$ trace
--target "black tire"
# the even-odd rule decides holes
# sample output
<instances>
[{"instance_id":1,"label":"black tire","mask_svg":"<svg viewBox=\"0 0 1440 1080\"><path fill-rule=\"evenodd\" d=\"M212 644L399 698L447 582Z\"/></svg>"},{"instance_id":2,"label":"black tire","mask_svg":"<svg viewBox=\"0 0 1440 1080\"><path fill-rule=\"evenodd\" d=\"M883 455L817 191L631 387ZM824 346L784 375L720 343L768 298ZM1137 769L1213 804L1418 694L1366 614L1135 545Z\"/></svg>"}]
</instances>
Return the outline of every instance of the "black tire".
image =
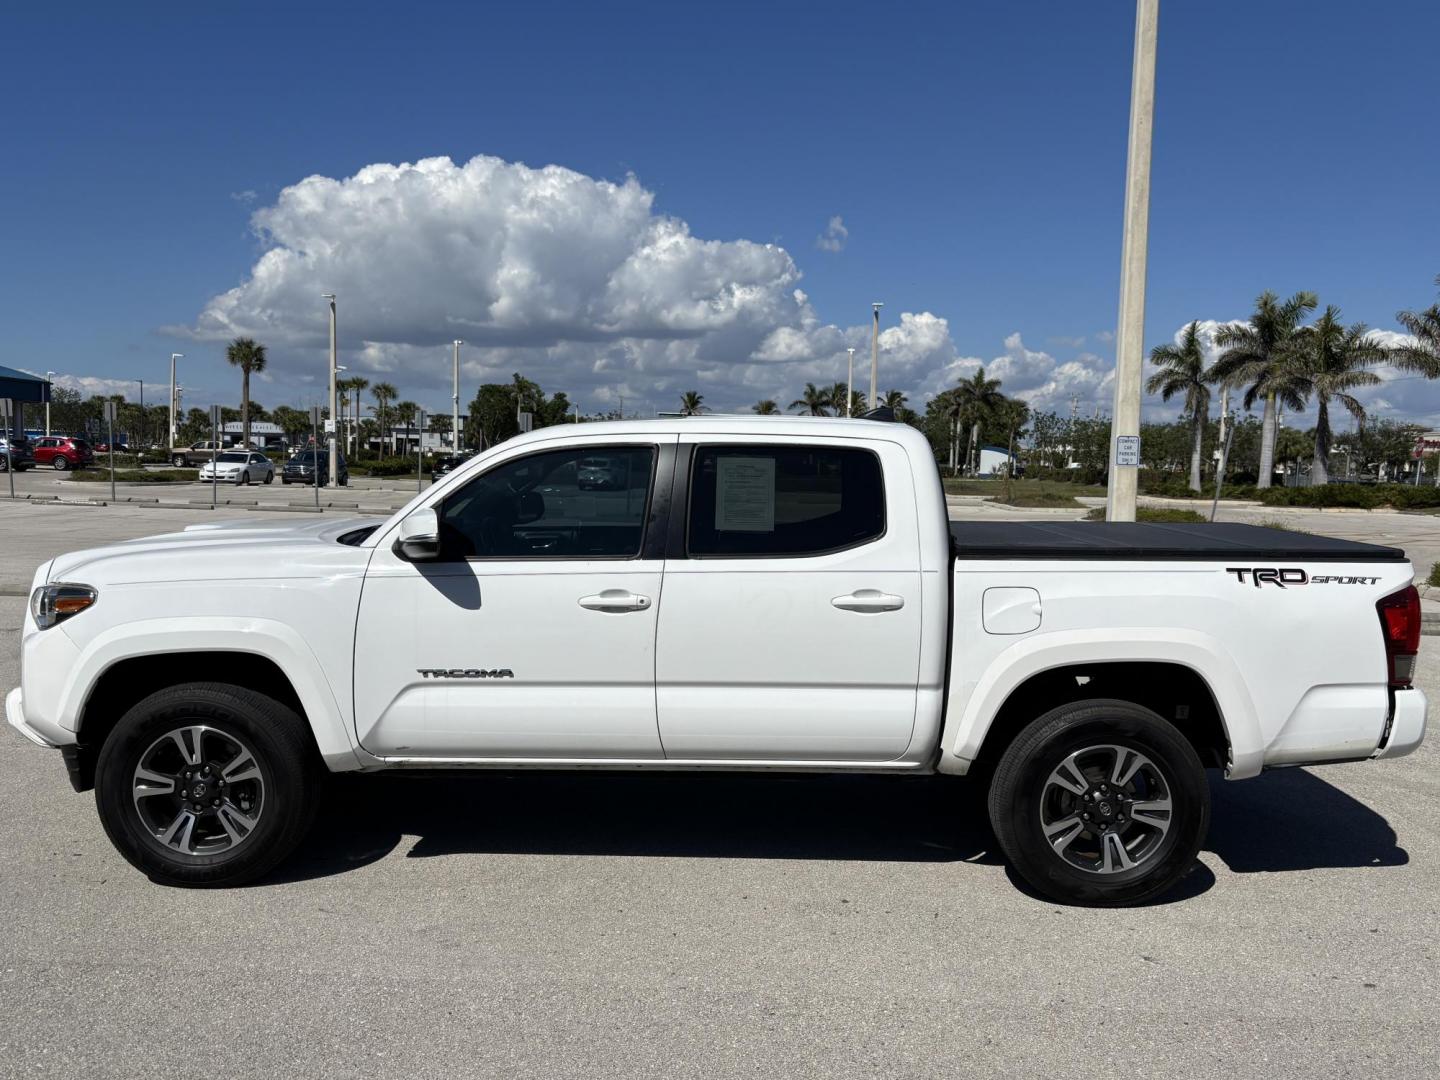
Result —
<instances>
[{"instance_id":1,"label":"black tire","mask_svg":"<svg viewBox=\"0 0 1440 1080\"><path fill-rule=\"evenodd\" d=\"M172 466L176 468L182 468L186 467L188 463L186 458L182 455L174 455L171 460Z\"/></svg>"},{"instance_id":2,"label":"black tire","mask_svg":"<svg viewBox=\"0 0 1440 1080\"><path fill-rule=\"evenodd\" d=\"M266 473L264 481L263 481L265 485L271 485L274 479L274 475L273 471Z\"/></svg>"},{"instance_id":3,"label":"black tire","mask_svg":"<svg viewBox=\"0 0 1440 1080\"><path fill-rule=\"evenodd\" d=\"M248 486L250 482L248 468L241 471L237 477L236 486Z\"/></svg>"},{"instance_id":4,"label":"black tire","mask_svg":"<svg viewBox=\"0 0 1440 1080\"><path fill-rule=\"evenodd\" d=\"M68 460L64 457L58 455L52 459L52 468L56 471L66 471L69 466Z\"/></svg>"},{"instance_id":5,"label":"black tire","mask_svg":"<svg viewBox=\"0 0 1440 1080\"><path fill-rule=\"evenodd\" d=\"M988 812L999 846L1017 873L1039 893L1059 902L1101 906L1127 906L1146 902L1172 889L1193 867L1209 826L1210 800L1203 765L1192 746L1177 729L1149 709L1121 700L1097 699L1064 705L1043 715L1021 731L1002 756L989 791ZM1143 758L1153 767L1138 771L1129 785L1158 789L1170 800L1164 830L1144 820L1161 815L1145 811L1146 819L1123 815L1137 792L1115 787L1119 800L1099 793L1098 785L1108 779L1103 768L1088 780L1090 795L1074 794L1051 778L1074 753L1092 773L1104 747L1120 747L1113 757L1116 772ZM1103 804L1107 825L1136 859L1132 868L1110 869L1123 861L1099 829ZM1070 815L1079 829L1067 843L1068 854L1057 853L1044 829L1047 814L1055 840L1063 840L1066 833L1053 831ZM1083 824L1078 820L1081 808L1095 812ZM1077 782L1083 779L1067 770L1061 774ZM1105 801L1086 804L1088 797Z\"/></svg>"},{"instance_id":6,"label":"black tire","mask_svg":"<svg viewBox=\"0 0 1440 1080\"><path fill-rule=\"evenodd\" d=\"M324 773L305 722L288 707L253 691L223 683L203 682L178 685L156 692L129 709L109 735L99 754L96 777L96 804L107 835L126 860L159 883L182 886L234 886L261 877L286 858L302 840L314 820ZM183 853L165 845L136 807L136 770L152 747L162 744L169 731L202 726L215 734L207 736L209 745L223 747L230 741L249 751L258 767L257 814L252 828L229 848L213 853ZM160 813L180 815L183 804L170 802L185 796L160 794L146 803L161 802ZM218 830L218 818L208 812L196 820L195 833Z\"/></svg>"}]
</instances>

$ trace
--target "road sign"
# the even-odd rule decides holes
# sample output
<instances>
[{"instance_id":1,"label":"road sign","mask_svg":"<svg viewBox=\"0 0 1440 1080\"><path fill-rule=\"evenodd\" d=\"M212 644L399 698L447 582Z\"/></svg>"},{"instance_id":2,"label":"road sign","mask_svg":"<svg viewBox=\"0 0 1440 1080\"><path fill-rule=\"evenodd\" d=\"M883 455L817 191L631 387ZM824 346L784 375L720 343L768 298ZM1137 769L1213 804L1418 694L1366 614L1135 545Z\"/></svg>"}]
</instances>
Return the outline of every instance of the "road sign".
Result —
<instances>
[{"instance_id":1,"label":"road sign","mask_svg":"<svg viewBox=\"0 0 1440 1080\"><path fill-rule=\"evenodd\" d=\"M326 434L334 434L336 429L335 426L335 421L332 419L325 419L323 422L323 429Z\"/></svg>"},{"instance_id":2,"label":"road sign","mask_svg":"<svg viewBox=\"0 0 1440 1080\"><path fill-rule=\"evenodd\" d=\"M1115 465L1122 467L1138 467L1140 455L1140 436L1121 435L1116 437L1116 452Z\"/></svg>"},{"instance_id":3,"label":"road sign","mask_svg":"<svg viewBox=\"0 0 1440 1080\"><path fill-rule=\"evenodd\" d=\"M108 400L103 403L103 409L104 419L107 424L112 425L116 422L116 402L112 400Z\"/></svg>"},{"instance_id":4,"label":"road sign","mask_svg":"<svg viewBox=\"0 0 1440 1080\"><path fill-rule=\"evenodd\" d=\"M522 411L518 413L518 428L521 433L526 433L533 430L533 413L526 411Z\"/></svg>"}]
</instances>

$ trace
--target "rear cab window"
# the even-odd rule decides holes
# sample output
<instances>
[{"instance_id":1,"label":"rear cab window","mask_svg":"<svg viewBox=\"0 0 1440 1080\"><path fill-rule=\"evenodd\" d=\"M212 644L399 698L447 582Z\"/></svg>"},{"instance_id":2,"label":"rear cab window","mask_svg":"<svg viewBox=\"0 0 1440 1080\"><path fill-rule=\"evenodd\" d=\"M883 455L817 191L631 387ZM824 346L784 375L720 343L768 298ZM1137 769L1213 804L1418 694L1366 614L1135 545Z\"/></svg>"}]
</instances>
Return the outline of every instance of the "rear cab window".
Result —
<instances>
[{"instance_id":1,"label":"rear cab window","mask_svg":"<svg viewBox=\"0 0 1440 1080\"><path fill-rule=\"evenodd\" d=\"M840 551L878 540L886 532L886 508L881 464L876 454L869 449L820 445L701 445L696 448L691 468L686 529L687 553L693 557L805 557Z\"/></svg>"}]
</instances>

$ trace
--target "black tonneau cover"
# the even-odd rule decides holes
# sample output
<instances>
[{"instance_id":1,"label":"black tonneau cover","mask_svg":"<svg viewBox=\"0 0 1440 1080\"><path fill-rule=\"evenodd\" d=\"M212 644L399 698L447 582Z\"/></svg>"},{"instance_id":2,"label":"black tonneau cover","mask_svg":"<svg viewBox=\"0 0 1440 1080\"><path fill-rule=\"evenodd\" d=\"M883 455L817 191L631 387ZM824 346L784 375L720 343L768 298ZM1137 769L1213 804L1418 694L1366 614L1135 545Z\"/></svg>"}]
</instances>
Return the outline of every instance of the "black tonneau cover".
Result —
<instances>
[{"instance_id":1,"label":"black tonneau cover","mask_svg":"<svg viewBox=\"0 0 1440 1080\"><path fill-rule=\"evenodd\" d=\"M1324 561L1359 562L1404 561L1406 557L1401 549L1296 532L1233 523L990 522L950 522L951 547L956 559L1205 560L1245 561L1248 566L1256 560L1305 562Z\"/></svg>"}]
</instances>

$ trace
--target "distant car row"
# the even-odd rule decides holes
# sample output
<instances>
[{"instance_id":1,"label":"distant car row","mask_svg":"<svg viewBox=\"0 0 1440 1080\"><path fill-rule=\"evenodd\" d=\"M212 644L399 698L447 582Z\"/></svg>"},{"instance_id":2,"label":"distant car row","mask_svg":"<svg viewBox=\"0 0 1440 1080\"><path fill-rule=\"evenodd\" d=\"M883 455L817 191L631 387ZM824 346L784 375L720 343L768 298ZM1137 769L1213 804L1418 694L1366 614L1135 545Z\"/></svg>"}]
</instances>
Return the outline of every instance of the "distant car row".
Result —
<instances>
[{"instance_id":1,"label":"distant car row","mask_svg":"<svg viewBox=\"0 0 1440 1080\"><path fill-rule=\"evenodd\" d=\"M244 486L253 483L271 484L277 475L275 465L267 456L257 451L227 451L202 464L199 471L199 479L203 482L226 482ZM283 484L299 483L313 486L317 481L322 487L329 482L328 451L305 450L294 455L286 461L280 473ZM336 457L339 485L348 485L348 466L342 453Z\"/></svg>"},{"instance_id":2,"label":"distant car row","mask_svg":"<svg viewBox=\"0 0 1440 1080\"><path fill-rule=\"evenodd\" d=\"M90 466L94 461L94 452L89 443L82 439L68 436L45 436L33 441L27 438L0 435L0 457L0 472L13 466L16 471L24 471L32 467L49 467L57 471L63 471ZM3 453L7 443L9 452Z\"/></svg>"}]
</instances>

